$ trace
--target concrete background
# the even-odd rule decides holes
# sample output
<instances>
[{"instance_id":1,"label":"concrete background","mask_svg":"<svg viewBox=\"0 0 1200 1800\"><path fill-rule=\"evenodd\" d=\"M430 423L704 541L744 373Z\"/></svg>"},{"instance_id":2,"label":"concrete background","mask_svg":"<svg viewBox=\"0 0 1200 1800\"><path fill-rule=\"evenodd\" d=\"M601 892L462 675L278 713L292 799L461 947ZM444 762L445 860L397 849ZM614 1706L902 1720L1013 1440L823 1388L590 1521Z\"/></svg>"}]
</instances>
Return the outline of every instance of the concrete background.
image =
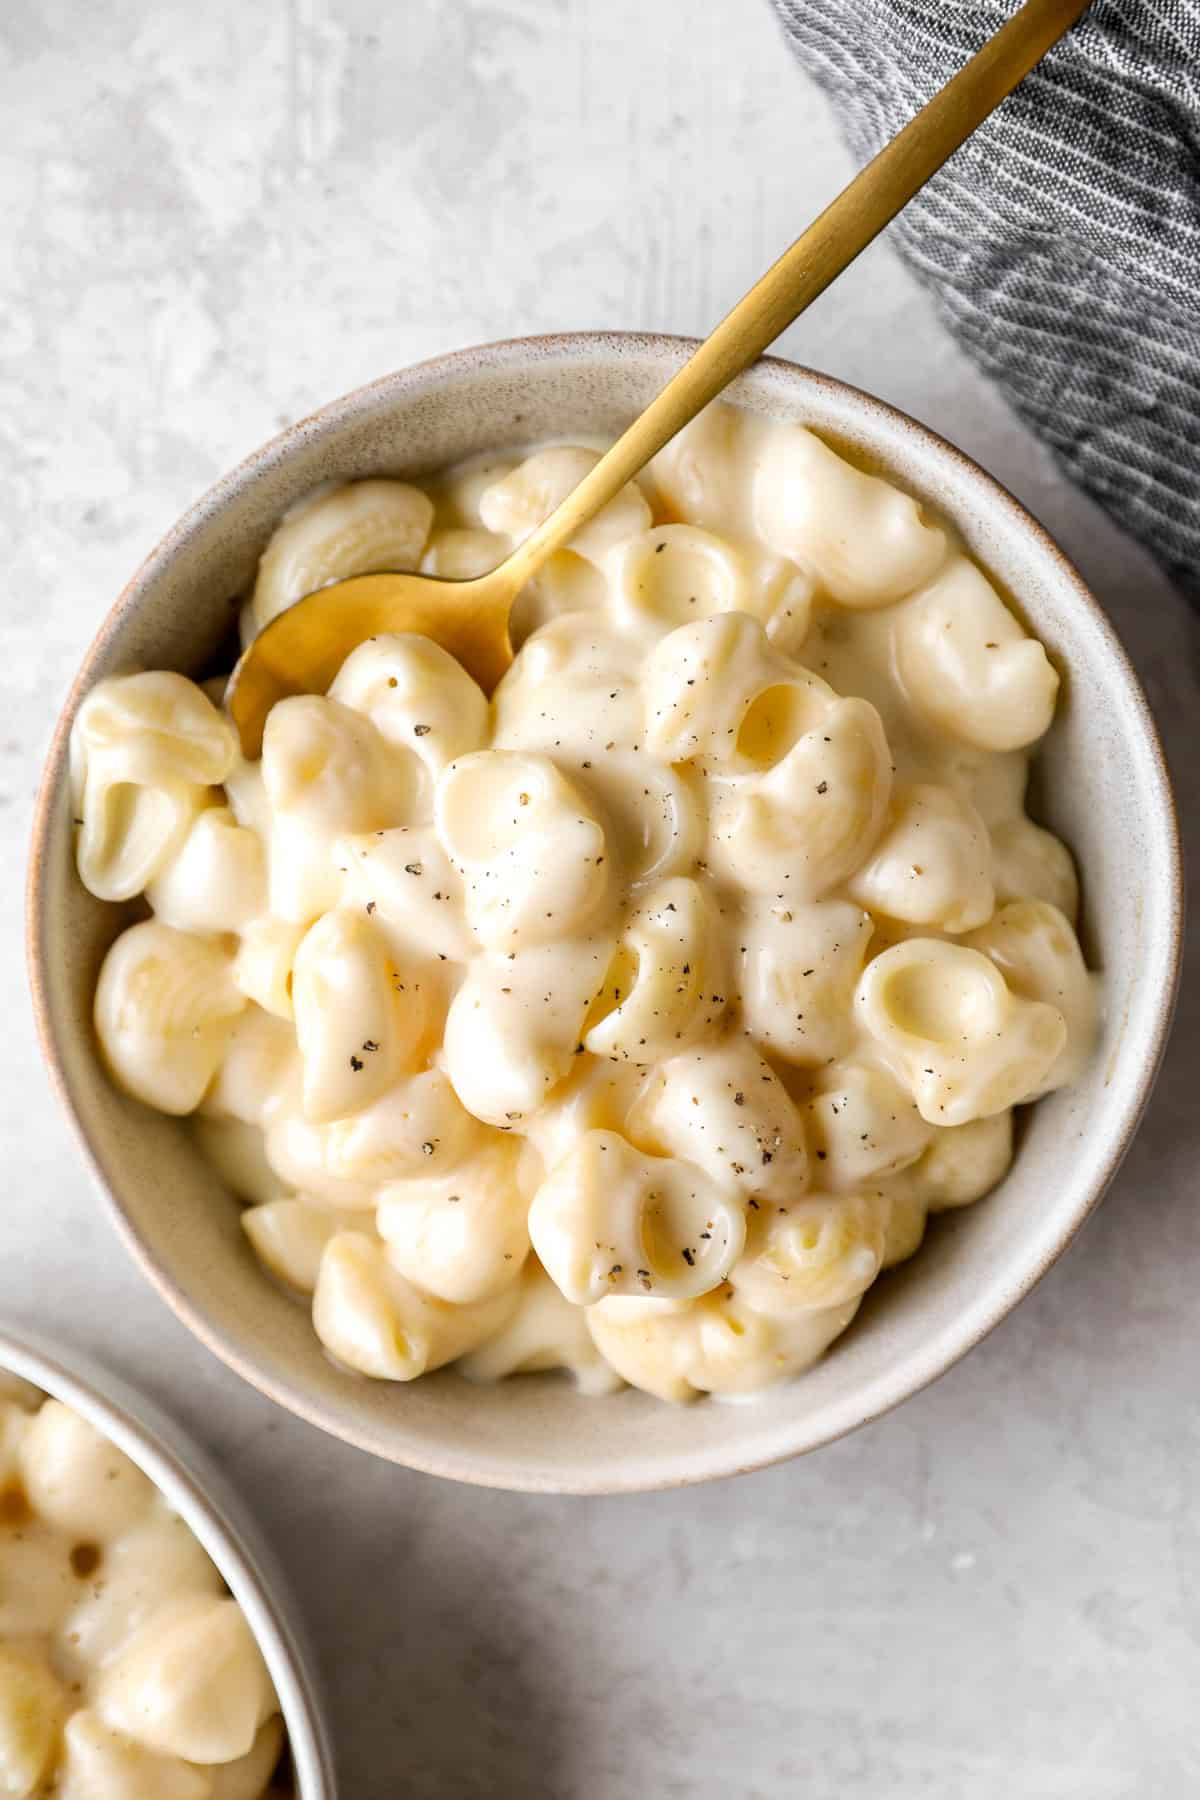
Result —
<instances>
[{"instance_id":1,"label":"concrete background","mask_svg":"<svg viewBox=\"0 0 1200 1800\"><path fill-rule=\"evenodd\" d=\"M1195 1700L1200 1669L1199 1397L1200 1225L1195 1199L1197 1005L1186 991L1168 1066L1140 1139L1103 1211L1031 1300L967 1362L893 1416L806 1461L714 1488L630 1500L562 1501L472 1492L380 1465L277 1412L195 1344L141 1282L88 1189L38 1067L19 951L21 868L41 752L61 694L104 609L140 556L208 482L287 420L390 367L475 340L577 326L705 331L851 172L830 116L785 52L764 0L142 0L6 0L0 11L0 218L0 517L5 573L0 708L0 856L3 860L0 1315L41 1323L138 1379L219 1452L269 1520L320 1642L347 1797L547 1796L956 1800L1176 1800L1200 1779ZM932 424L996 471L1056 532L1110 609L1145 678L1168 740L1186 817L1196 816L1196 626L1149 562L1075 492L956 352L921 293L881 244L783 341L784 352L865 385Z\"/></svg>"}]
</instances>

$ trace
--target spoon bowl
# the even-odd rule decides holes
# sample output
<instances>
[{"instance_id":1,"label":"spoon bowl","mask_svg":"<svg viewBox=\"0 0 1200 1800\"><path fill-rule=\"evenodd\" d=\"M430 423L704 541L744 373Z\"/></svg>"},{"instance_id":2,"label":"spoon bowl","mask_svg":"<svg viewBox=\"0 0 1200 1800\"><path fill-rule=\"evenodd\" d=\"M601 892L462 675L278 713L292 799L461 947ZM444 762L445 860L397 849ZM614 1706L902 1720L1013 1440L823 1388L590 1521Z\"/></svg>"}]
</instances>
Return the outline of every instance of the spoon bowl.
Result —
<instances>
[{"instance_id":1,"label":"spoon bowl","mask_svg":"<svg viewBox=\"0 0 1200 1800\"><path fill-rule=\"evenodd\" d=\"M354 576L309 594L271 619L240 659L231 678L225 699L248 760L260 756L266 716L276 702L293 694L325 692L353 647L383 633L411 633L429 636L451 653L489 696L513 659L507 621L515 594L510 559L490 574L466 581L395 572Z\"/></svg>"}]
</instances>

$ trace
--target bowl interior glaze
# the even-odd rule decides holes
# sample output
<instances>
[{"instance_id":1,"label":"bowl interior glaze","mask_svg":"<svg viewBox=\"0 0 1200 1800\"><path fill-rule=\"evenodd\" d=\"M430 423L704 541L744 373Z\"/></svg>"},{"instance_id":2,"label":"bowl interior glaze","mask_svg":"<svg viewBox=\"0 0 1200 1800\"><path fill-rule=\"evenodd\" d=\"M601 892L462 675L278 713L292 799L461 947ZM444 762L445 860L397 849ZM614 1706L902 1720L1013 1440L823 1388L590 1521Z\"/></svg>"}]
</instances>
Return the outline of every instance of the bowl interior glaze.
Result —
<instances>
[{"instance_id":1,"label":"bowl interior glaze","mask_svg":"<svg viewBox=\"0 0 1200 1800\"><path fill-rule=\"evenodd\" d=\"M739 407L811 425L947 516L1043 641L1064 679L1059 714L1041 755L1040 817L1071 844L1082 872L1088 954L1106 976L1105 1018L1100 1046L1080 1083L1041 1102L1027 1118L1014 1170L986 1202L934 1222L920 1255L877 1283L847 1336L807 1375L749 1404L672 1408L631 1390L604 1400L581 1398L567 1380L541 1375L478 1388L449 1370L404 1387L368 1381L335 1367L322 1351L305 1311L263 1278L244 1241L232 1202L177 1124L117 1094L100 1067L91 1028L91 997L100 960L123 919L85 893L74 874L66 768L67 737L76 705L99 677L140 667L201 668L230 629L234 606L281 511L321 481L378 474L421 475L475 452L552 438L615 436L684 360L690 345L674 338L579 334L470 349L383 379L291 428L215 486L157 547L119 599L89 651L54 736L35 825L29 915L31 973L40 1028L55 1080L125 1240L168 1303L199 1337L257 1387L320 1427L384 1457L443 1476L505 1488L582 1493L640 1490L738 1473L819 1446L886 1410L944 1372L1015 1305L1063 1249L1110 1181L1144 1107L1166 1038L1178 973L1181 915L1179 850L1169 783L1145 698L1103 614L1061 552L1009 494L949 444L879 401L825 376L772 359L755 366L728 394Z\"/></svg>"}]
</instances>

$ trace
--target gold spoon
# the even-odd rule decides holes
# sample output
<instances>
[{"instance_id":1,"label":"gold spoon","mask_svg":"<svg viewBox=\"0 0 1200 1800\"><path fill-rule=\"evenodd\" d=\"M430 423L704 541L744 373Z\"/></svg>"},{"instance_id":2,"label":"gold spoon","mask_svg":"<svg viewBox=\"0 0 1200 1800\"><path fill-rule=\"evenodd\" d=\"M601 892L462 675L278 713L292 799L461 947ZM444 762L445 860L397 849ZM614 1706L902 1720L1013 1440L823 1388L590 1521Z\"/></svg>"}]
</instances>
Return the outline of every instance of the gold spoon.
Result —
<instances>
[{"instance_id":1,"label":"gold spoon","mask_svg":"<svg viewBox=\"0 0 1200 1800\"><path fill-rule=\"evenodd\" d=\"M259 756L267 713L284 696L326 691L350 650L373 635L404 632L428 635L452 653L489 694L514 658L507 625L514 600L542 564L641 471L647 462L738 375L850 264L1082 14L1091 0L1026 0L1025 4L857 176L723 320L670 382L545 521L498 568L474 580L454 581L406 573L376 573L344 579L308 595L271 620L243 654L232 676L226 699L247 758Z\"/></svg>"}]
</instances>

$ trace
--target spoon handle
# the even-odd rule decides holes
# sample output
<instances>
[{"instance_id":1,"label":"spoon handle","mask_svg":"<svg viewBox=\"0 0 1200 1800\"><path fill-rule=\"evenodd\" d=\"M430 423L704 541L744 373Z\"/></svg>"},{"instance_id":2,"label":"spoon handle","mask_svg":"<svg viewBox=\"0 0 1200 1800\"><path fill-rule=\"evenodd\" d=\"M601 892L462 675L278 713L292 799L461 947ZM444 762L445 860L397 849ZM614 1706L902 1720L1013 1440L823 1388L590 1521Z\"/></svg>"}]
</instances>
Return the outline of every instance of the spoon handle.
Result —
<instances>
[{"instance_id":1,"label":"spoon handle","mask_svg":"<svg viewBox=\"0 0 1200 1800\"><path fill-rule=\"evenodd\" d=\"M872 159L720 323L677 374L580 483L503 565L516 590L559 547L765 349L867 246L1084 12L1091 0L1027 0L1023 6L881 151Z\"/></svg>"}]
</instances>

